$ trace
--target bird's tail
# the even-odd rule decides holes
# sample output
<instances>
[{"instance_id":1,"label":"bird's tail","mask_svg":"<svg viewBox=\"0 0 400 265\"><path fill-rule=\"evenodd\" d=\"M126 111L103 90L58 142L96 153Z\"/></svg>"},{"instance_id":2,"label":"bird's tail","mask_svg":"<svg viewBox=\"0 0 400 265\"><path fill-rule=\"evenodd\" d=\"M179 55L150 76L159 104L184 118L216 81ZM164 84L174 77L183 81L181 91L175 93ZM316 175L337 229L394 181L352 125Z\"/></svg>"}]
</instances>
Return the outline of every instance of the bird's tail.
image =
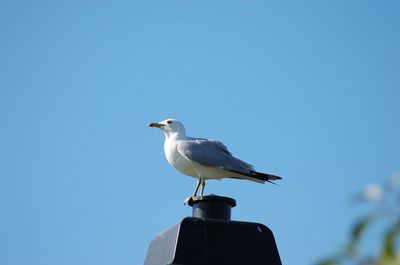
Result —
<instances>
[{"instance_id":1,"label":"bird's tail","mask_svg":"<svg viewBox=\"0 0 400 265\"><path fill-rule=\"evenodd\" d=\"M251 171L251 176L254 178L258 179L262 181L266 181L269 182L274 183L273 180L278 180L283 179L280 177L275 175L269 174L253 171Z\"/></svg>"},{"instance_id":2,"label":"bird's tail","mask_svg":"<svg viewBox=\"0 0 400 265\"><path fill-rule=\"evenodd\" d=\"M234 171L230 171L232 172L241 175L239 176L232 176L231 178L245 179L253 181L260 183L269 182L275 184L277 184L272 181L283 179L280 177L275 175L258 172L254 171L250 171L250 173L244 174L242 172Z\"/></svg>"}]
</instances>

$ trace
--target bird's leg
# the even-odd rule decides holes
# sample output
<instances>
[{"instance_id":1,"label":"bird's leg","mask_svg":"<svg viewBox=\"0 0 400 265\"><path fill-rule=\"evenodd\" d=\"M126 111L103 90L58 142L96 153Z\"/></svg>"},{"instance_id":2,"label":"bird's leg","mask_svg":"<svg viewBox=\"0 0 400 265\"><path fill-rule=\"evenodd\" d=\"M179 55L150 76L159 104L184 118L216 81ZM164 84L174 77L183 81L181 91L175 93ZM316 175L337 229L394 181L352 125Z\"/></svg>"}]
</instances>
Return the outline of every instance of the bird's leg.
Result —
<instances>
[{"instance_id":1,"label":"bird's leg","mask_svg":"<svg viewBox=\"0 0 400 265\"><path fill-rule=\"evenodd\" d=\"M189 203L192 199L193 198L197 196L197 194L200 184L203 183L204 180L200 177L197 182L195 190L192 196L185 199L184 204L185 204ZM202 188L202 192L203 190L205 188Z\"/></svg>"},{"instance_id":2,"label":"bird's leg","mask_svg":"<svg viewBox=\"0 0 400 265\"><path fill-rule=\"evenodd\" d=\"M201 191L201 195L200 195L202 199L203 197L203 195L206 183L204 179L200 179L202 180L201 183L202 187Z\"/></svg>"},{"instance_id":3,"label":"bird's leg","mask_svg":"<svg viewBox=\"0 0 400 265\"><path fill-rule=\"evenodd\" d=\"M202 178L200 177L197 182L195 190L192 196L192 197L196 197L197 195L198 190L200 185L202 182Z\"/></svg>"}]
</instances>

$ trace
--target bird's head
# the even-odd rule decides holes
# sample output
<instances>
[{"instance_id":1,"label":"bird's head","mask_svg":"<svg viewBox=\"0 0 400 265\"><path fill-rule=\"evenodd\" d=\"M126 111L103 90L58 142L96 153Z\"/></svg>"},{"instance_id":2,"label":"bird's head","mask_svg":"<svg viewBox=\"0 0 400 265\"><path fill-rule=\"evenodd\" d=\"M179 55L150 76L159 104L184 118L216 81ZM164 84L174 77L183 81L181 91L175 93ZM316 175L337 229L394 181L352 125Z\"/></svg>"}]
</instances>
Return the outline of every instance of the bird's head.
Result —
<instances>
[{"instance_id":1,"label":"bird's head","mask_svg":"<svg viewBox=\"0 0 400 265\"><path fill-rule=\"evenodd\" d=\"M149 127L154 127L158 128L163 131L163 132L166 136L167 137L173 136L178 137L185 137L186 134L185 129L182 123L177 120L173 119L168 119L158 122L153 122L148 124Z\"/></svg>"}]
</instances>

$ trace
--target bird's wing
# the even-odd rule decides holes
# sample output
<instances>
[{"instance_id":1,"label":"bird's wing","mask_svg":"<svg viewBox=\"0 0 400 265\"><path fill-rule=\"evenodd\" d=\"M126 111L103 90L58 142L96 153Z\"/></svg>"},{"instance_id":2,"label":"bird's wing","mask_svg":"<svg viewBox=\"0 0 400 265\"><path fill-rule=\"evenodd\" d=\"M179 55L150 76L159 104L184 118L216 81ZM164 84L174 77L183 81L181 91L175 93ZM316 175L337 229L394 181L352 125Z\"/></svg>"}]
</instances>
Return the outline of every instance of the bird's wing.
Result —
<instances>
[{"instance_id":1,"label":"bird's wing","mask_svg":"<svg viewBox=\"0 0 400 265\"><path fill-rule=\"evenodd\" d=\"M238 159L232 156L225 145L224 146L221 142L204 139L191 139L189 140L179 141L177 145L177 149L179 153L187 159L205 166L212 167L244 174L250 174L254 170L253 166Z\"/></svg>"}]
</instances>

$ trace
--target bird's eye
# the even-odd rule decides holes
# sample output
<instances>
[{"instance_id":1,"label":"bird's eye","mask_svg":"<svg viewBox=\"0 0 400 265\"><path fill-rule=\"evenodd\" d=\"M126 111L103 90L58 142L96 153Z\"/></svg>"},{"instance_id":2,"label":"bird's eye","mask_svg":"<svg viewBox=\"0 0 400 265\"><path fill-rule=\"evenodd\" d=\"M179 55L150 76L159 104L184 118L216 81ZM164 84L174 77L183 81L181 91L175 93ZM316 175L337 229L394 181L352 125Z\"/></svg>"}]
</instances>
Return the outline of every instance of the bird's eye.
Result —
<instances>
[{"instance_id":1,"label":"bird's eye","mask_svg":"<svg viewBox=\"0 0 400 265\"><path fill-rule=\"evenodd\" d=\"M170 120L167 121L168 124L172 124L172 121Z\"/></svg>"}]
</instances>

